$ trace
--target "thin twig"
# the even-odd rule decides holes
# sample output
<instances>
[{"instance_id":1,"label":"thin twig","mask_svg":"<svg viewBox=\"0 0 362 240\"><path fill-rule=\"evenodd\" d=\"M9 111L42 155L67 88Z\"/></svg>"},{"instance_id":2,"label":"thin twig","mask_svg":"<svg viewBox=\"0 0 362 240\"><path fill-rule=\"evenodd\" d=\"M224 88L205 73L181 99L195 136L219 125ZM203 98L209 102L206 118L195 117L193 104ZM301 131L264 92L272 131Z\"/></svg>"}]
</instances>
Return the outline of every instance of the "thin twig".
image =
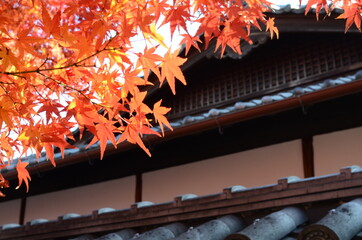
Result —
<instances>
[{"instance_id":1,"label":"thin twig","mask_svg":"<svg viewBox=\"0 0 362 240\"><path fill-rule=\"evenodd\" d=\"M32 84L30 84L34 89L39 96L45 100L50 100L46 98L38 91L38 90L36 86Z\"/></svg>"},{"instance_id":2,"label":"thin twig","mask_svg":"<svg viewBox=\"0 0 362 240\"><path fill-rule=\"evenodd\" d=\"M84 90L80 90L75 88L60 81L55 79L52 77L46 75L40 72L38 74L42 75L44 77L53 81L63 87L74 91L77 92L87 99L88 101L94 105L101 106L99 107L106 108L110 108L102 104L97 103L92 100L86 95L84 94Z\"/></svg>"},{"instance_id":3,"label":"thin twig","mask_svg":"<svg viewBox=\"0 0 362 240\"><path fill-rule=\"evenodd\" d=\"M94 57L100 53L104 51L115 51L121 49L121 47L119 48L113 48L111 49L107 48L116 36L112 38L111 38L104 47L103 49L97 51L89 56L86 57L72 64L65 66L54 68L48 68L40 69L45 63L48 59L47 57L45 60L37 69L33 70L24 71L16 72L3 72L3 74L8 75L13 75L13 76L30 73L38 73L46 71L52 71L65 69L73 67L96 67L96 65L85 65L81 64L81 63Z\"/></svg>"}]
</instances>

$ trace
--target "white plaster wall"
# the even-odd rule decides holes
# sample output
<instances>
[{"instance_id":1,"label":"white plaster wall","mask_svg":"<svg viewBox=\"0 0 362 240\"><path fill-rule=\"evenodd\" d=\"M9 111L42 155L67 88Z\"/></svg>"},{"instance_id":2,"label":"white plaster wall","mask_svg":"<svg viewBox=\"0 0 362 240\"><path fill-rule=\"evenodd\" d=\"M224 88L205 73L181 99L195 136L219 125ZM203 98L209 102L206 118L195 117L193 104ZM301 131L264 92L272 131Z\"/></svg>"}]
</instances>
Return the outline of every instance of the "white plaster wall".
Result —
<instances>
[{"instance_id":1,"label":"white plaster wall","mask_svg":"<svg viewBox=\"0 0 362 240\"><path fill-rule=\"evenodd\" d=\"M320 135L314 137L314 150L315 172L317 176L333 173L339 172L339 169L346 166L354 165L358 165L362 166L362 127L358 127L360 128L355 128L326 134Z\"/></svg>"},{"instance_id":2,"label":"white plaster wall","mask_svg":"<svg viewBox=\"0 0 362 240\"><path fill-rule=\"evenodd\" d=\"M119 179L65 190L50 193L29 197L27 200L27 204L25 216L25 222L40 218L51 220L68 213L91 214L93 210L96 210L100 208L109 207L117 209L129 208L132 203L134 203L135 195L135 176Z\"/></svg>"},{"instance_id":3,"label":"white plaster wall","mask_svg":"<svg viewBox=\"0 0 362 240\"><path fill-rule=\"evenodd\" d=\"M180 166L150 172L143 175L143 200L159 203L173 200L175 196L190 193L201 195L211 194L221 192L223 188L234 185L242 185L246 187L252 187L275 183L280 178L288 176L294 176L303 177L303 165L301 144L300 140L288 142L237 153Z\"/></svg>"},{"instance_id":4,"label":"white plaster wall","mask_svg":"<svg viewBox=\"0 0 362 240\"><path fill-rule=\"evenodd\" d=\"M14 223L19 223L20 211L20 207L21 201L19 198L18 200L14 200L3 202L0 203L0 226L5 224Z\"/></svg>"}]
</instances>

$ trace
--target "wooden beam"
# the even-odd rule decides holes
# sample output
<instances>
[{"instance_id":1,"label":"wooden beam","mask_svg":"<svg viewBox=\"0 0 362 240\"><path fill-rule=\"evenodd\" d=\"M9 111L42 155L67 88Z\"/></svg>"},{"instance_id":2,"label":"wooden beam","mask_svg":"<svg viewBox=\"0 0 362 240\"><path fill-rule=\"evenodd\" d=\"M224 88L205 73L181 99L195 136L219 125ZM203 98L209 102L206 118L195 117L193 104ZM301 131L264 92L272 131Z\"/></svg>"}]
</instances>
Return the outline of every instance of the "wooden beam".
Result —
<instances>
[{"instance_id":1,"label":"wooden beam","mask_svg":"<svg viewBox=\"0 0 362 240\"><path fill-rule=\"evenodd\" d=\"M135 195L135 202L141 202L142 200L142 173L138 173L137 175L136 173L136 178Z\"/></svg>"},{"instance_id":2,"label":"wooden beam","mask_svg":"<svg viewBox=\"0 0 362 240\"><path fill-rule=\"evenodd\" d=\"M21 225L25 224L24 223L25 217L26 207L27 197L25 196L21 198L20 208L19 223Z\"/></svg>"},{"instance_id":3,"label":"wooden beam","mask_svg":"<svg viewBox=\"0 0 362 240\"><path fill-rule=\"evenodd\" d=\"M306 178L315 176L314 165L314 155L313 142L313 138L312 136L302 137L302 147L303 161L304 177Z\"/></svg>"}]
</instances>

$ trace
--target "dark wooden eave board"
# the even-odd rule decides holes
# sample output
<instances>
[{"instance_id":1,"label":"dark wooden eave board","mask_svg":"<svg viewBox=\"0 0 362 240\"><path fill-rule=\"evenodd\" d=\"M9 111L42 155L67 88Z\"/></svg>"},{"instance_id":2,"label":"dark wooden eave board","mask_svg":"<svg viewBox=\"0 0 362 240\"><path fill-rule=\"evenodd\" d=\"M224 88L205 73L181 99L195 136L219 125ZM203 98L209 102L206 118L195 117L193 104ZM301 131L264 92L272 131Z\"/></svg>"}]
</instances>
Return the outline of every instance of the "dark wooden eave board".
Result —
<instances>
[{"instance_id":1,"label":"dark wooden eave board","mask_svg":"<svg viewBox=\"0 0 362 240\"><path fill-rule=\"evenodd\" d=\"M304 14L286 13L273 15L273 14L268 13L268 15L275 17L275 23L281 33L286 32L315 32L313 33L322 32L326 32L330 33L335 32L344 33L345 29L345 21L341 19L335 19L339 14L333 14L330 16L320 15L318 20L316 19L316 15L312 13L307 14L309 15L304 16ZM359 33L358 29L354 28L349 29L349 33Z\"/></svg>"}]
</instances>

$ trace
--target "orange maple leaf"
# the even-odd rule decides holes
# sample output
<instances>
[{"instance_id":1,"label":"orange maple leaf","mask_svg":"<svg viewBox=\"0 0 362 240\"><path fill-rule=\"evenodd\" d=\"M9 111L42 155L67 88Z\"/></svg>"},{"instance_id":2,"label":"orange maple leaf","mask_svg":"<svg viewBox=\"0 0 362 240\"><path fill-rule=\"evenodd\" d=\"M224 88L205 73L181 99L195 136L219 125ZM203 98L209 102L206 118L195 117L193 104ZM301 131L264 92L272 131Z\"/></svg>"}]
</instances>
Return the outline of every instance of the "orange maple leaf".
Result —
<instances>
[{"instance_id":1,"label":"orange maple leaf","mask_svg":"<svg viewBox=\"0 0 362 240\"><path fill-rule=\"evenodd\" d=\"M167 126L169 129L173 130L173 129L169 123L167 119L164 115L168 113L171 109L172 108L168 108L161 106L162 100L161 100L156 103L155 102L153 109L153 113L155 118L156 124L158 121L162 134L163 137L164 135L164 133L163 124Z\"/></svg>"},{"instance_id":2,"label":"orange maple leaf","mask_svg":"<svg viewBox=\"0 0 362 240\"><path fill-rule=\"evenodd\" d=\"M279 32L278 29L275 25L275 21L273 20L276 18L269 18L266 23L266 31L270 30L270 35L272 40L274 36L274 32L275 33L278 40L279 36Z\"/></svg>"},{"instance_id":3,"label":"orange maple leaf","mask_svg":"<svg viewBox=\"0 0 362 240\"><path fill-rule=\"evenodd\" d=\"M351 27L354 22L359 31L361 31L361 27L362 11L362 3L360 4L354 3L356 4L346 5L343 7L344 11L342 14L337 17L337 19L346 19L345 32L347 32L350 27Z\"/></svg>"},{"instance_id":4,"label":"orange maple leaf","mask_svg":"<svg viewBox=\"0 0 362 240\"><path fill-rule=\"evenodd\" d=\"M225 26L220 35L221 36L218 36L215 48L215 52L220 46L221 48L221 57L222 57L226 48L226 46L228 46L232 49L238 54L242 54L240 46L240 40L241 38L248 42L250 44L252 44L252 42L248 35L247 31L241 26L245 25L238 19L237 19L233 21L227 21L225 22Z\"/></svg>"},{"instance_id":5,"label":"orange maple leaf","mask_svg":"<svg viewBox=\"0 0 362 240\"><path fill-rule=\"evenodd\" d=\"M94 136L92 140L88 145L87 148L95 143L99 141L100 143L100 155L101 153L100 159L103 159L104 154L107 144L108 140L116 147L117 147L114 133L116 129L116 127L112 124L116 123L114 122L107 123L100 123L95 125L95 132L93 131Z\"/></svg>"},{"instance_id":6,"label":"orange maple leaf","mask_svg":"<svg viewBox=\"0 0 362 240\"><path fill-rule=\"evenodd\" d=\"M9 186L9 184L7 180L0 174L0 189L4 188L8 188ZM0 190L0 197L5 197L5 193L4 195Z\"/></svg>"},{"instance_id":7,"label":"orange maple leaf","mask_svg":"<svg viewBox=\"0 0 362 240\"><path fill-rule=\"evenodd\" d=\"M27 162L21 162L19 161L16 166L16 169L18 173L18 178L19 182L17 187L15 188L18 189L20 187L23 181L26 185L27 191L28 193L29 187L29 182L31 179L29 173L26 168L29 163Z\"/></svg>"},{"instance_id":8,"label":"orange maple leaf","mask_svg":"<svg viewBox=\"0 0 362 240\"><path fill-rule=\"evenodd\" d=\"M187 33L188 34L183 34L181 35L183 38L180 44L185 44L186 51L185 49L185 55L187 55L191 46L195 47L200 53L201 51L198 45L198 42L203 42L198 38L200 37L196 36L192 37L191 35Z\"/></svg>"},{"instance_id":9,"label":"orange maple leaf","mask_svg":"<svg viewBox=\"0 0 362 240\"><path fill-rule=\"evenodd\" d=\"M202 34L204 35L205 49L207 49L209 45L211 39L219 36L221 31L220 28L220 21L221 23L220 16L220 12L216 9L209 9L205 16L201 18L197 21L201 24L196 34L196 35L200 35Z\"/></svg>"},{"instance_id":10,"label":"orange maple leaf","mask_svg":"<svg viewBox=\"0 0 362 240\"><path fill-rule=\"evenodd\" d=\"M182 5L171 9L165 13L165 18L163 24L170 23L171 35L172 37L177 27L180 28L180 27L187 31L186 22L186 20L189 20L191 16L189 12L187 10L191 7L186 4L187 5ZM185 1L184 1L185 3L187 2Z\"/></svg>"},{"instance_id":11,"label":"orange maple leaf","mask_svg":"<svg viewBox=\"0 0 362 240\"><path fill-rule=\"evenodd\" d=\"M131 143L135 144L136 143L146 152L148 156L151 156L151 154L149 150L144 144L142 140L140 135L143 133L146 128L145 126L141 125L136 121L133 121L136 119L131 117L129 125L126 126L121 136L118 140L117 143L118 143L122 142L126 140ZM157 134L159 133L155 132L153 133ZM143 132L142 130L143 128Z\"/></svg>"},{"instance_id":12,"label":"orange maple leaf","mask_svg":"<svg viewBox=\"0 0 362 240\"><path fill-rule=\"evenodd\" d=\"M136 66L139 67L141 65L144 73L144 78L147 82L149 74L150 69L160 80L161 77L159 69L157 63L162 61L162 57L154 53L157 48L155 47L148 49L147 46L144 50L144 52L142 55L141 53L137 54L138 58Z\"/></svg>"},{"instance_id":13,"label":"orange maple leaf","mask_svg":"<svg viewBox=\"0 0 362 240\"><path fill-rule=\"evenodd\" d=\"M151 109L144 103L144 100L147 94L147 92L145 91L141 92L137 89L139 88L135 88L135 92L134 97L131 98L129 102L130 113L131 112L135 112L142 113L146 114L151 113Z\"/></svg>"},{"instance_id":14,"label":"orange maple leaf","mask_svg":"<svg viewBox=\"0 0 362 240\"><path fill-rule=\"evenodd\" d=\"M44 101L42 106L39 108L38 113L45 112L46 116L46 122L48 123L51 119L53 113L58 117L60 118L61 116L58 108L65 107L59 103L55 102L56 101L52 101L46 100L48 101Z\"/></svg>"},{"instance_id":15,"label":"orange maple leaf","mask_svg":"<svg viewBox=\"0 0 362 240\"><path fill-rule=\"evenodd\" d=\"M305 14L307 14L312 6L315 5L316 5L315 8L317 20L320 12L322 8L323 7L328 14L330 10L328 5L327 0L309 0L306 6L305 10Z\"/></svg>"},{"instance_id":16,"label":"orange maple leaf","mask_svg":"<svg viewBox=\"0 0 362 240\"><path fill-rule=\"evenodd\" d=\"M181 81L184 85L186 85L186 81L180 67L187 60L186 58L182 58L177 56L179 51L180 50L178 50L173 53L170 52L170 50L165 54L164 61L162 64L161 71L161 86L165 78L166 79L174 95L175 93L176 95L175 84L175 77Z\"/></svg>"},{"instance_id":17,"label":"orange maple leaf","mask_svg":"<svg viewBox=\"0 0 362 240\"><path fill-rule=\"evenodd\" d=\"M52 34L58 37L60 37L60 26L59 28L60 20L60 16L61 14L59 10L56 14L55 14L53 18L51 18L48 12L46 5L43 2L42 7L42 28L47 35L49 36Z\"/></svg>"}]
</instances>

